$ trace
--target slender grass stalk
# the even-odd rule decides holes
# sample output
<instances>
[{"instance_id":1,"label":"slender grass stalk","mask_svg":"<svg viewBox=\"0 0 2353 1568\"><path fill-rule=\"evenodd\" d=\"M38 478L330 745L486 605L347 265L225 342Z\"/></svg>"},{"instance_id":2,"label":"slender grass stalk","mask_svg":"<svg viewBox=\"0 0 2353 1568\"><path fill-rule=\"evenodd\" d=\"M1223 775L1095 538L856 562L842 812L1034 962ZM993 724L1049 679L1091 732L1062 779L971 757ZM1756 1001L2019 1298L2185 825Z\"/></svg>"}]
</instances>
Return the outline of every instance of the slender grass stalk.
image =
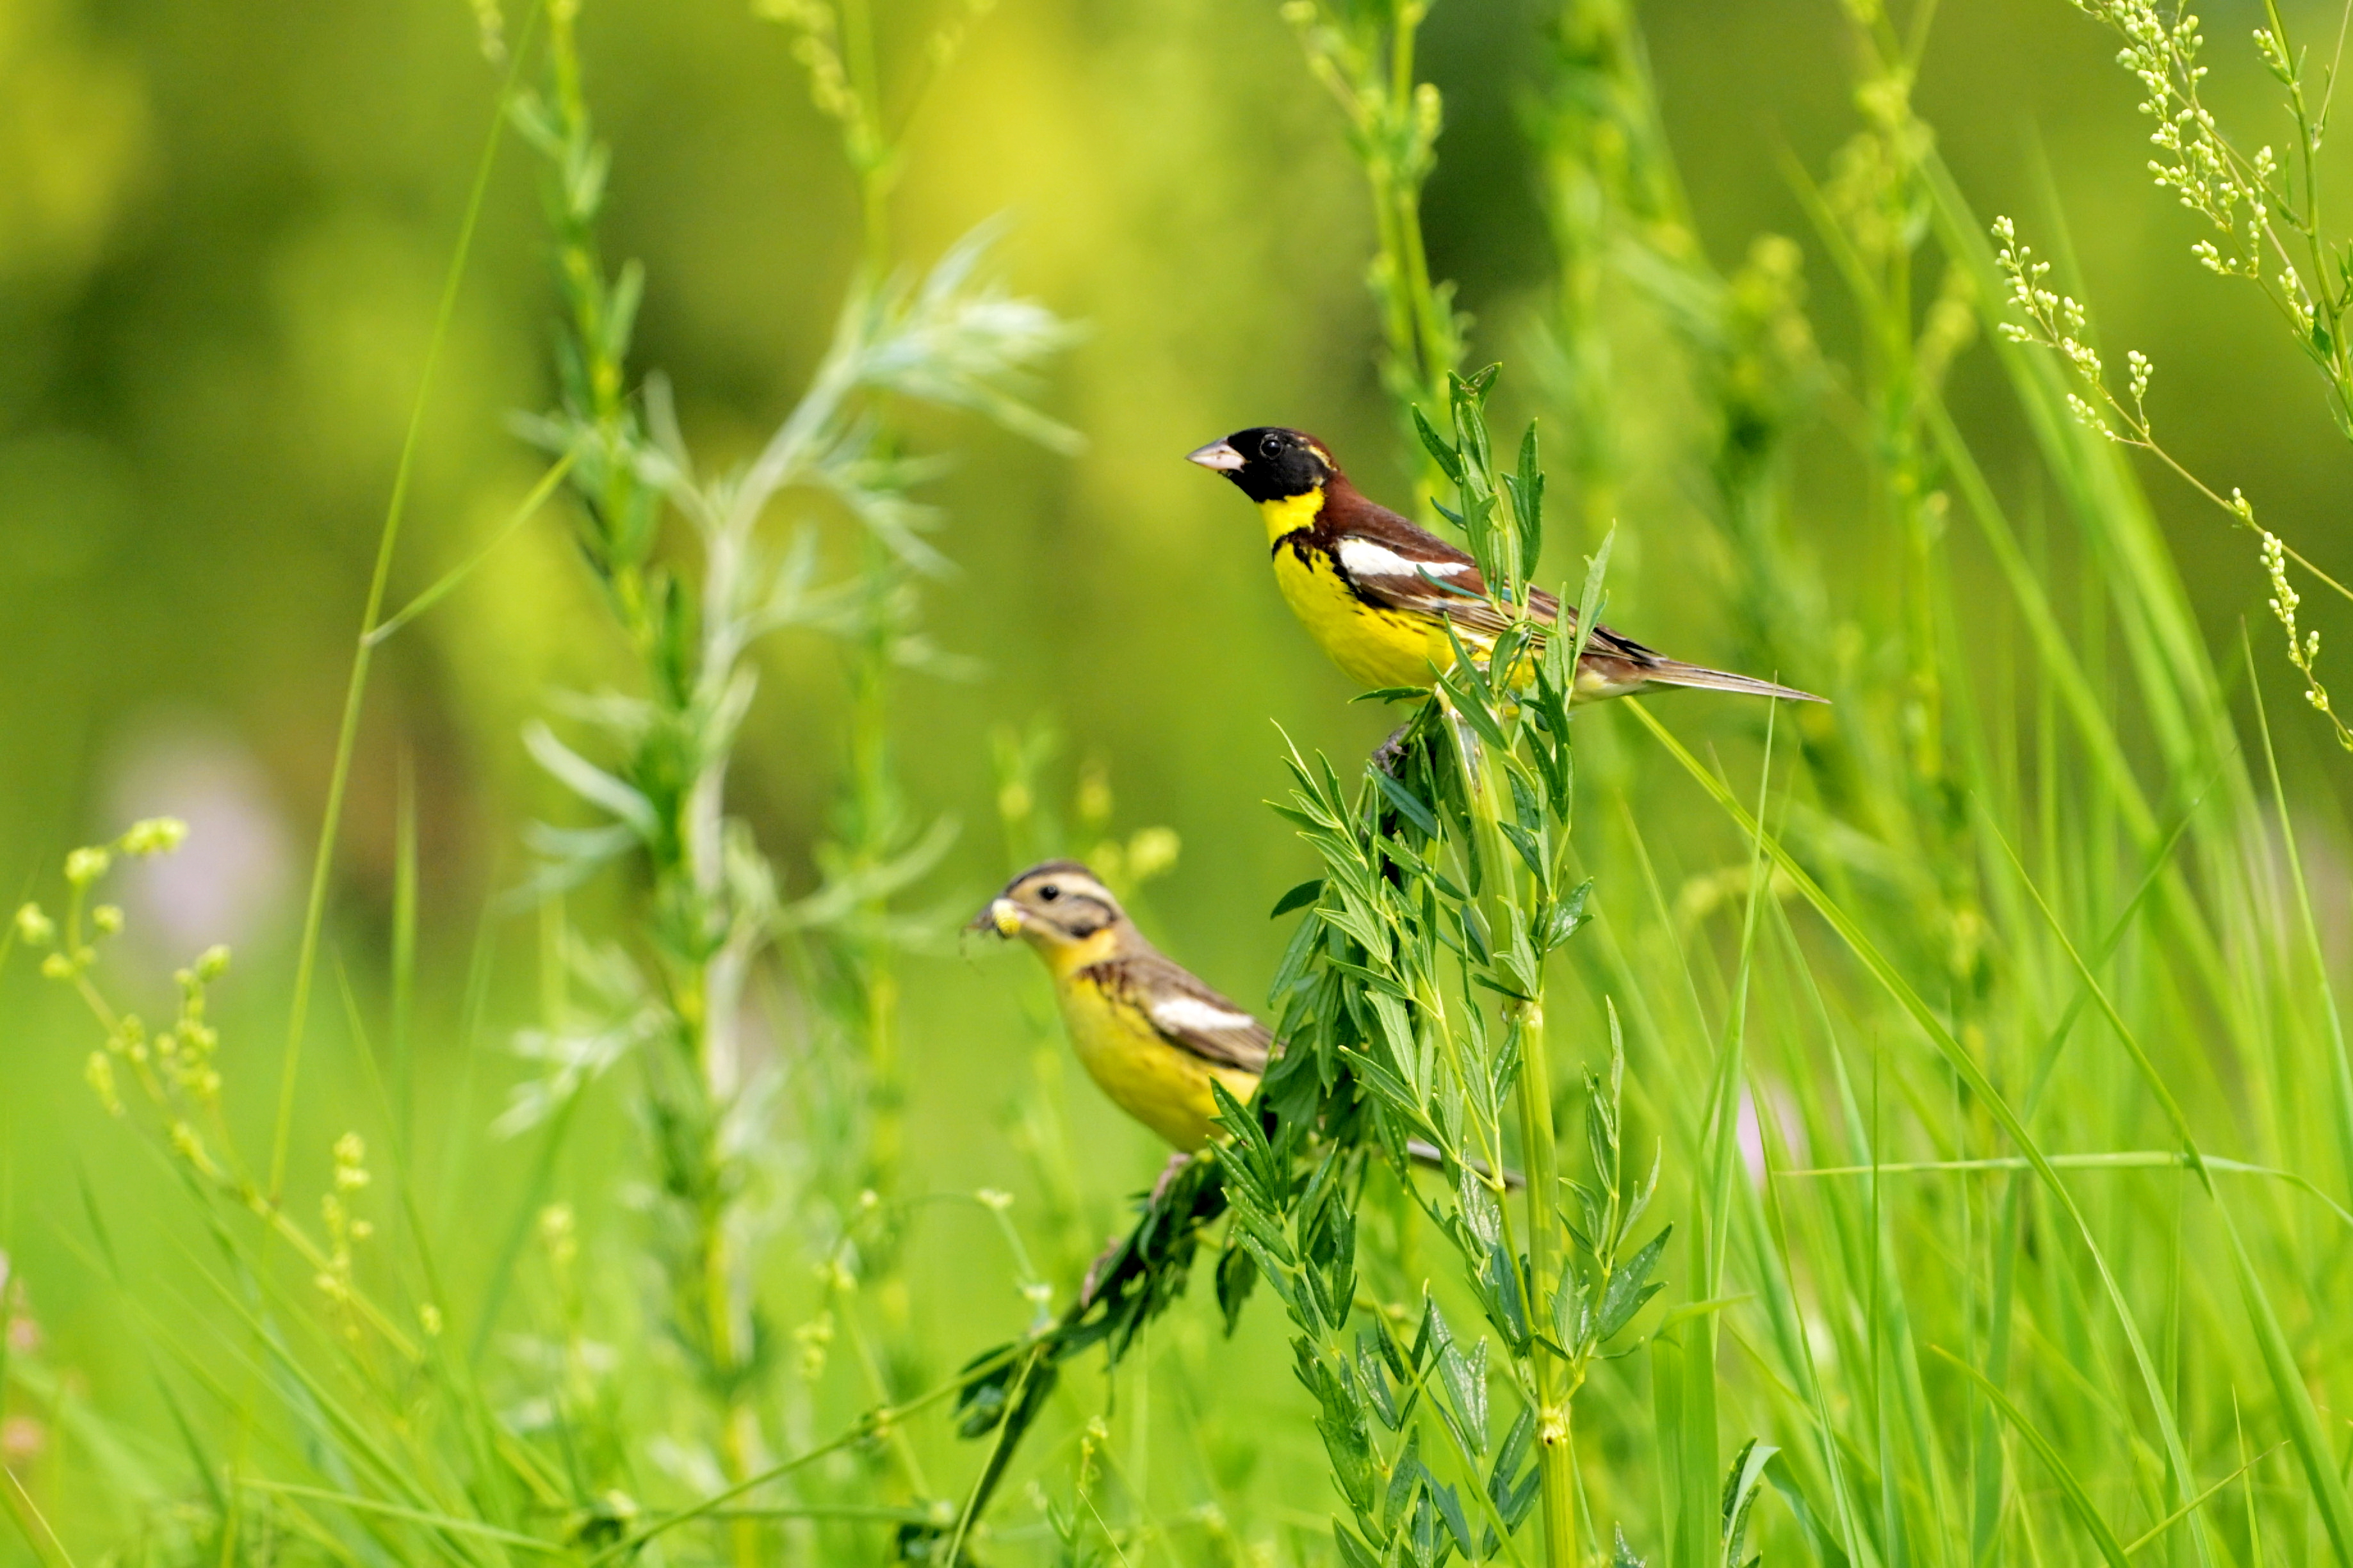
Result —
<instances>
[{"instance_id":1,"label":"slender grass stalk","mask_svg":"<svg viewBox=\"0 0 2353 1568\"><path fill-rule=\"evenodd\" d=\"M600 772L543 731L536 750L562 777L619 807L649 844L653 879L647 911L659 968L649 979L662 1057L649 1073L662 1189L685 1221L666 1249L673 1327L712 1407L721 1468L733 1480L754 1471L763 1442L752 1400L757 1360L746 1269L731 1209L743 1179L723 1150L725 1120L743 1081L734 1029L744 972L765 931L759 891L728 876L723 789L733 732L751 696L750 673L736 667L738 577L751 566L741 531L711 535L700 616L691 613L685 584L655 560L661 495L646 482L647 425L628 398L623 362L641 283L633 270L608 283L596 250L593 226L602 206L605 153L595 143L585 99L574 4L550 11L550 92L529 105L521 123L560 170L553 207L559 219L560 268L571 323L565 395L579 435L566 451L589 521L582 538L624 637L643 664L651 703L635 724L638 743L632 784ZM734 1560L747 1566L762 1552L757 1523L734 1524Z\"/></svg>"},{"instance_id":2,"label":"slender grass stalk","mask_svg":"<svg viewBox=\"0 0 2353 1568\"><path fill-rule=\"evenodd\" d=\"M1546 28L1552 58L1545 95L1530 117L1542 167L1544 207L1556 261L1553 330L1538 362L1546 377L1546 401L1563 416L1567 475L1586 540L1599 539L1617 521L1628 460L1610 327L1628 251L1640 249L1648 266L1683 275L1704 269L1660 120L1642 40L1626 0L1566 0Z\"/></svg>"},{"instance_id":3,"label":"slender grass stalk","mask_svg":"<svg viewBox=\"0 0 2353 1568\"><path fill-rule=\"evenodd\" d=\"M870 474L841 492L865 526L859 573L834 623L847 651L849 702L846 775L822 857L839 892L821 920L788 919L810 951L803 962L836 1042L856 1065L844 1106L813 1122L849 1130L849 1142L819 1156L839 1226L859 1226L860 1289L881 1313L882 1376L916 1365L898 1205L904 1185L906 1082L901 1015L902 951L942 936L923 917L902 912L897 898L945 856L956 834L948 819L915 820L899 769L893 731L901 682L909 672L969 679L970 665L938 650L922 631L922 595L952 570L946 559L923 537L937 521L904 493L935 467L901 456L889 408L873 405L859 437ZM793 30L818 110L834 121L858 195L862 258L852 297L882 293L896 266L889 202L906 160L906 140L932 91L964 45L978 9L934 26L903 83L888 84L873 7L865 0L816 0L813 4L760 7ZM1062 451L1075 448L1076 436L1000 395L981 404L1008 425ZM903 88L905 102L895 117L886 107L886 85ZM902 1454L910 1484L922 1492L920 1471ZM1063 335L1053 326L1038 346L1041 353ZM818 1248L833 1246L819 1225Z\"/></svg>"},{"instance_id":4,"label":"slender grass stalk","mask_svg":"<svg viewBox=\"0 0 2353 1568\"><path fill-rule=\"evenodd\" d=\"M1453 285L1432 279L1420 217L1420 195L1435 165L1435 146L1443 124L1442 98L1434 84L1417 79L1416 40L1432 0L1382 0L1366 5L1339 0L1293 0L1282 12L1301 38L1311 72L1333 95L1340 108L1370 196L1377 246L1366 274L1383 335L1378 371L1411 442L1410 409L1445 406L1448 376L1462 365L1466 321L1452 308ZM1419 473L1425 494L1435 494L1441 476L1425 462Z\"/></svg>"},{"instance_id":5,"label":"slender grass stalk","mask_svg":"<svg viewBox=\"0 0 2353 1568\"><path fill-rule=\"evenodd\" d=\"M5 1502L9 1515L30 1549L46 1568L73 1568L73 1559L13 1470L0 1466L0 1481L5 1481L5 1489L0 1489L0 1500Z\"/></svg>"},{"instance_id":6,"label":"slender grass stalk","mask_svg":"<svg viewBox=\"0 0 2353 1568\"><path fill-rule=\"evenodd\" d=\"M450 327L507 119L539 16L534 6L531 25L518 41L469 189L457 240L445 273L417 392L412 402L378 542L347 684L304 910L281 1068L268 1182L273 1194L281 1187L291 1133L294 1101L312 982L324 921L325 902L366 685L434 377Z\"/></svg>"},{"instance_id":7,"label":"slender grass stalk","mask_svg":"<svg viewBox=\"0 0 2353 1568\"><path fill-rule=\"evenodd\" d=\"M1523 1007L1518 1024L1526 1055L1521 1068L1518 1090L1523 1147L1526 1150L1529 1198L1529 1276L1534 1282L1557 1279L1565 1266L1565 1249L1548 1195L1558 1190L1559 1173L1552 1109L1554 1095L1541 995ZM1570 1367L1549 1345L1538 1344L1534 1356L1541 1499L1544 1510L1546 1561L1556 1564L1577 1562L1577 1508Z\"/></svg>"}]
</instances>

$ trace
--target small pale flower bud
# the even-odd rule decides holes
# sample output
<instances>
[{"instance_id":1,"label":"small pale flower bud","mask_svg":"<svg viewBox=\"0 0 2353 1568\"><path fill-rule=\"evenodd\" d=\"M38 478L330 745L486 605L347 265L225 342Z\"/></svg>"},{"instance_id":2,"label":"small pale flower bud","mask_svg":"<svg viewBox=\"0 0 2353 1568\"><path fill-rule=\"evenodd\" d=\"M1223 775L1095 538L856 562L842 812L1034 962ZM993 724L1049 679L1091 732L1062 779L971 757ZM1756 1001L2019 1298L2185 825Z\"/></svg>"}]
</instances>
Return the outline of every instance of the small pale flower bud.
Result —
<instances>
[{"instance_id":1,"label":"small pale flower bud","mask_svg":"<svg viewBox=\"0 0 2353 1568\"><path fill-rule=\"evenodd\" d=\"M364 1165L365 1152L364 1142L356 1132L347 1132L334 1144L333 1154L335 1165L333 1179L336 1189L341 1192L353 1191L366 1186L372 1179Z\"/></svg>"},{"instance_id":2,"label":"small pale flower bud","mask_svg":"<svg viewBox=\"0 0 2353 1568\"><path fill-rule=\"evenodd\" d=\"M135 822L120 841L124 853L142 858L171 852L178 847L186 837L188 830L185 822L170 817L156 817Z\"/></svg>"},{"instance_id":3,"label":"small pale flower bud","mask_svg":"<svg viewBox=\"0 0 2353 1568\"><path fill-rule=\"evenodd\" d=\"M1181 839L1173 829L1163 826L1142 829L1133 837L1128 847L1128 873L1131 880L1139 883L1152 879L1173 868L1181 852Z\"/></svg>"},{"instance_id":4,"label":"small pale flower bud","mask_svg":"<svg viewBox=\"0 0 2353 1568\"><path fill-rule=\"evenodd\" d=\"M93 1051L85 1065L85 1078L108 1114L120 1116L123 1112L118 1094L111 1060L103 1051Z\"/></svg>"}]
</instances>

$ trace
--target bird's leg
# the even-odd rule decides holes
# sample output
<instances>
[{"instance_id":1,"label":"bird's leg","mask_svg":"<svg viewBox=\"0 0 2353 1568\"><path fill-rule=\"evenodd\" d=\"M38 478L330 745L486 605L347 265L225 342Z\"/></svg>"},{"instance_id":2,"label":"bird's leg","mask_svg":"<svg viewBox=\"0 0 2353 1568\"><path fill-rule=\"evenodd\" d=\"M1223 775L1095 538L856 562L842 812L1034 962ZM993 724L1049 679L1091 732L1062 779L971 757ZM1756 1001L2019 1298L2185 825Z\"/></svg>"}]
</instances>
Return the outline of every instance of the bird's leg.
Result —
<instances>
[{"instance_id":1,"label":"bird's leg","mask_svg":"<svg viewBox=\"0 0 2353 1568\"><path fill-rule=\"evenodd\" d=\"M1155 1181L1147 1200L1147 1206L1155 1206L1159 1205L1175 1181L1192 1163L1195 1157L1191 1152L1179 1152L1173 1154Z\"/></svg>"},{"instance_id":2,"label":"bird's leg","mask_svg":"<svg viewBox=\"0 0 2353 1568\"><path fill-rule=\"evenodd\" d=\"M1409 721L1396 729L1373 752L1370 761L1372 766L1393 778L1397 778L1397 766L1404 757L1413 723Z\"/></svg>"},{"instance_id":3,"label":"bird's leg","mask_svg":"<svg viewBox=\"0 0 2353 1568\"><path fill-rule=\"evenodd\" d=\"M1079 1296L1079 1304L1082 1309L1091 1305L1104 1271L1128 1238L1114 1232L1107 1240L1106 1246L1090 1266L1083 1278ZM1147 1198L1146 1209L1159 1205L1176 1179L1192 1163L1195 1156L1189 1152L1179 1152L1172 1154L1157 1178Z\"/></svg>"},{"instance_id":4,"label":"bird's leg","mask_svg":"<svg viewBox=\"0 0 2353 1568\"><path fill-rule=\"evenodd\" d=\"M1105 1247L1086 1270L1078 1296L1078 1305L1082 1311L1092 1305L1103 1271L1118 1253L1125 1239L1121 1234L1114 1233L1107 1238Z\"/></svg>"}]
</instances>

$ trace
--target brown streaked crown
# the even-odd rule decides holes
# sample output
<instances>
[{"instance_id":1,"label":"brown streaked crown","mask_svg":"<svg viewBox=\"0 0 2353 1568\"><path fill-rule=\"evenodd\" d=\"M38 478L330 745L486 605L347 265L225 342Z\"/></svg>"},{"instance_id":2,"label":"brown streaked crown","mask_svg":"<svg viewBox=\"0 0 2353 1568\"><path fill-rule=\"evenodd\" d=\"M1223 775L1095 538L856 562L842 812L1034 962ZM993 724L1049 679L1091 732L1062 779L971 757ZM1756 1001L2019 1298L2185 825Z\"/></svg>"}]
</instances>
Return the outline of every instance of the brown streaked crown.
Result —
<instances>
[{"instance_id":1,"label":"brown streaked crown","mask_svg":"<svg viewBox=\"0 0 2353 1568\"><path fill-rule=\"evenodd\" d=\"M988 923L998 904L1010 904L1018 910L1022 925L1066 941L1081 941L1126 919L1115 897L1086 866L1072 859L1046 860L1015 876L976 923Z\"/></svg>"}]
</instances>

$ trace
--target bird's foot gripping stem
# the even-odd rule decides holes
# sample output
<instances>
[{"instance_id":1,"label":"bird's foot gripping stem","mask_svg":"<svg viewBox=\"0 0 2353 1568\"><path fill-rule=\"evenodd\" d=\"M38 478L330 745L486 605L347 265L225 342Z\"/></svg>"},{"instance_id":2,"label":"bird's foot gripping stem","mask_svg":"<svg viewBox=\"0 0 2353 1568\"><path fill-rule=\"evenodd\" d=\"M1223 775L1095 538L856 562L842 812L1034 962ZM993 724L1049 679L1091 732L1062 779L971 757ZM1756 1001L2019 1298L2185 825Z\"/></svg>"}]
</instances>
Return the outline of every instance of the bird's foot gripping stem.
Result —
<instances>
[{"instance_id":1,"label":"bird's foot gripping stem","mask_svg":"<svg viewBox=\"0 0 2353 1568\"><path fill-rule=\"evenodd\" d=\"M1082 1309L1092 1304L1098 1288L1107 1268L1131 1243L1131 1237L1115 1233L1109 1237L1103 1249L1088 1268L1080 1289L1078 1301ZM1146 1211L1159 1209L1176 1180L1195 1163L1197 1156L1189 1152L1179 1152L1172 1154L1153 1185L1145 1204Z\"/></svg>"}]
</instances>

